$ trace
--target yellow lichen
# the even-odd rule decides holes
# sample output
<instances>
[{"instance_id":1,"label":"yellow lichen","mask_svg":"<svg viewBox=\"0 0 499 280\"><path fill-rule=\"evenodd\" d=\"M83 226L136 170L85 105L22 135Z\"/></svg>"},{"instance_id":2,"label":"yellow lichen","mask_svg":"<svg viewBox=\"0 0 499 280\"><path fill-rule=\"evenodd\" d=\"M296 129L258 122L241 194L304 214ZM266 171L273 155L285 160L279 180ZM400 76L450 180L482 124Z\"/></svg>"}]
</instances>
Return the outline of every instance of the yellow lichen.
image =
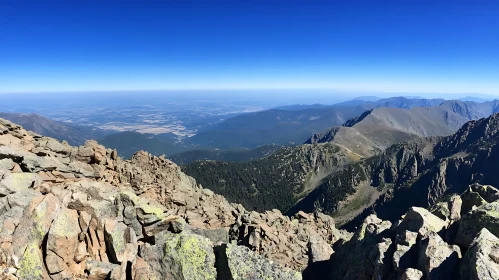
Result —
<instances>
[{"instance_id":1,"label":"yellow lichen","mask_svg":"<svg viewBox=\"0 0 499 280\"><path fill-rule=\"evenodd\" d=\"M154 214L158 219L162 219L164 216L164 209L161 208L153 205L148 204L148 200L142 199L144 198L139 197L132 192L129 191L125 191L120 194L124 195L130 199L134 204L136 208L140 208L146 213L150 214Z\"/></svg>"},{"instance_id":2,"label":"yellow lichen","mask_svg":"<svg viewBox=\"0 0 499 280\"><path fill-rule=\"evenodd\" d=\"M168 239L165 245L165 258L167 258L179 265L181 271L178 272L182 274L184 279L216 279L216 271L214 265L214 257L213 250L209 243L210 241L200 236L181 233L183 234L176 235L172 234L168 236Z\"/></svg>"},{"instance_id":3,"label":"yellow lichen","mask_svg":"<svg viewBox=\"0 0 499 280\"><path fill-rule=\"evenodd\" d=\"M43 279L43 262L41 258L38 246L36 242L32 242L26 249L23 255L20 260L19 267L19 271L18 269L17 276L21 279Z\"/></svg>"}]
</instances>

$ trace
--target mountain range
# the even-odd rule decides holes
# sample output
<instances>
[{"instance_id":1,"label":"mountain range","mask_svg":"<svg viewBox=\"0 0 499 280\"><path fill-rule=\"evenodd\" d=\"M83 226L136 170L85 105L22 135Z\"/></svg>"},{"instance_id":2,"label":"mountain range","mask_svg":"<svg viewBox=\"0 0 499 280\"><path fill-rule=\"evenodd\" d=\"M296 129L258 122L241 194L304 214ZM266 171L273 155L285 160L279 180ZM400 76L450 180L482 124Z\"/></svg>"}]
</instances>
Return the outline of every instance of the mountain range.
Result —
<instances>
[{"instance_id":1,"label":"mountain range","mask_svg":"<svg viewBox=\"0 0 499 280\"><path fill-rule=\"evenodd\" d=\"M35 114L2 113L3 117L23 125L34 132L67 141L71 144L81 144L90 139L96 139L110 147L117 148L122 156L129 158L136 150L146 150L156 155L164 154L175 159L176 162L183 163L204 159L212 160L255 159L266 154L260 146L271 145L294 145L304 143L312 136L312 141L318 141L318 137L335 134L337 144L341 145L341 138L347 138L357 134L357 140L353 142L344 141L344 147L356 152L363 157L371 155L395 142L412 139L416 136L439 135L449 134L466 121L487 116L497 111L498 101L489 101L480 103L468 101L446 101L439 99L428 99L397 97L381 99L367 97L333 105L295 105L257 112L242 114L228 119L217 125L209 125L193 137L179 137L170 133L156 135L152 134L132 132L121 132L113 133L99 129L54 121ZM365 115L374 122L367 125L367 120L360 124L345 125L346 120L354 121L357 116ZM387 130L376 139L369 130L381 124ZM394 123L386 126L382 123L392 121L399 118L402 123ZM406 123L401 118L415 121L405 130ZM388 108L414 109L409 112L397 110L390 111ZM351 143L362 143L359 149L352 149ZM442 107L438 110L417 108L422 106L427 107ZM427 123L420 124L425 118ZM429 128L434 121L434 128ZM372 113L364 113L371 109ZM434 114L429 117L424 114ZM421 118L417 121L418 113Z\"/></svg>"},{"instance_id":2,"label":"mountain range","mask_svg":"<svg viewBox=\"0 0 499 280\"><path fill-rule=\"evenodd\" d=\"M444 137L427 137L394 145L381 154L354 164L345 166L341 171L335 172L324 179L321 184L304 199L297 204L293 212L301 210L306 211L313 209L319 209L333 215L339 221L344 222L353 221L349 224L354 227L366 216L374 211L380 218L392 220L396 219L407 210L408 201L413 206L429 207L434 205L442 198L449 194L464 192L468 186L474 183L497 185L499 182L495 174L499 148L499 115L495 114L490 117L468 122L454 134Z\"/></svg>"},{"instance_id":3,"label":"mountain range","mask_svg":"<svg viewBox=\"0 0 499 280\"><path fill-rule=\"evenodd\" d=\"M0 117L21 125L31 131L46 136L55 138L61 141L63 140L72 145L82 145L86 140L95 139L100 139L106 135L110 134L110 132L100 129L63 123L46 118L37 114L5 113L0 112Z\"/></svg>"},{"instance_id":4,"label":"mountain range","mask_svg":"<svg viewBox=\"0 0 499 280\"><path fill-rule=\"evenodd\" d=\"M311 212L319 201L326 204L325 208L319 208L329 213L336 212L336 208L328 206L330 200L340 203L352 194L341 188L335 189L322 196L316 196L321 189L327 189L329 178L345 168L347 174L355 174L336 178L346 186L351 186L364 172L362 163L371 161L386 150L390 151L395 145L409 141L421 141L427 137L450 136L465 123L486 114L490 114L496 109L495 102L480 104L458 101L447 101L438 106L428 107L414 107L410 109L390 108L378 108L366 111L362 114L345 122L343 126L335 127L312 137L303 145L288 149L281 150L272 155L245 163L195 161L183 167L183 171L196 179L206 187L222 193L230 200L245 205L248 209L269 210L275 207L285 212L292 208L291 213L304 209ZM374 188L366 188L373 193L362 194L354 202L363 205L373 203L374 195L379 195ZM350 206L344 211L350 215L360 209ZM335 148L325 153L323 145L329 143ZM251 199L265 196L264 203ZM321 156L336 159L333 161L321 160ZM290 206L294 203L298 203L295 208ZM285 162L281 159L293 159ZM291 162L298 166L293 168ZM309 168L311 162L314 168ZM349 217L341 219L347 221ZM241 179L242 176L250 179ZM291 170L286 172L281 170Z\"/></svg>"},{"instance_id":5,"label":"mountain range","mask_svg":"<svg viewBox=\"0 0 499 280\"><path fill-rule=\"evenodd\" d=\"M451 134L468 121L477 119L488 116L493 113L497 112L496 102L479 103L456 101L446 101L437 106L427 107L415 107L407 109L385 107L377 108L367 111L357 117L350 119L341 126L333 127L321 133L314 135L304 143L312 144L333 141L338 144L365 157L371 156L380 151L384 150L393 144L399 142L403 142L423 136L443 136Z\"/></svg>"}]
</instances>

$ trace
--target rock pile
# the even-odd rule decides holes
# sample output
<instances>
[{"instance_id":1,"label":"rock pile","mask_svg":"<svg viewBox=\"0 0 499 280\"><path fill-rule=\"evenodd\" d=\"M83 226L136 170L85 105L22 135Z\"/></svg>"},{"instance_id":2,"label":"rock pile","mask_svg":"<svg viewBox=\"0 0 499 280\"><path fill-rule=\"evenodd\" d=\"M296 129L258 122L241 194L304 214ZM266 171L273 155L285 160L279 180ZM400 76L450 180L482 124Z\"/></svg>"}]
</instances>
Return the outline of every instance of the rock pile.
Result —
<instances>
[{"instance_id":1,"label":"rock pile","mask_svg":"<svg viewBox=\"0 0 499 280\"><path fill-rule=\"evenodd\" d=\"M491 186L472 185L462 196L452 195L445 200L436 204L432 211L417 207L413 207L397 222L382 221L374 215L368 216L349 241L335 243L334 250L326 270L314 272L323 278L334 279L488 279L499 279L499 196L499 191Z\"/></svg>"},{"instance_id":2,"label":"rock pile","mask_svg":"<svg viewBox=\"0 0 499 280\"><path fill-rule=\"evenodd\" d=\"M201 279L248 279L272 278L279 279L301 279L301 271L310 262L329 258L332 243L343 233L335 229L332 219L319 213L309 215L302 213L290 219L277 211L259 213L246 211L241 205L228 203L224 198L196 184L195 180L181 172L178 166L163 157L154 157L144 152L138 152L129 160L120 159L115 150L107 149L93 141L86 142L84 146L76 147L26 131L22 127L0 119L0 251L1 279L109 279Z\"/></svg>"}]
</instances>

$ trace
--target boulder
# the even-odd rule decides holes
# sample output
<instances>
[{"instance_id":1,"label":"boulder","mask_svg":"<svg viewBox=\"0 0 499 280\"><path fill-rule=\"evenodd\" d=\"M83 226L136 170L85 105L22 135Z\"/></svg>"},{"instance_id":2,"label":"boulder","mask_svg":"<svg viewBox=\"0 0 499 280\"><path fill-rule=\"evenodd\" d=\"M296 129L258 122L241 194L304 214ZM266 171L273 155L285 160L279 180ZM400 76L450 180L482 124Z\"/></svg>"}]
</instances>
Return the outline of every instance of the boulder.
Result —
<instances>
[{"instance_id":1,"label":"boulder","mask_svg":"<svg viewBox=\"0 0 499 280\"><path fill-rule=\"evenodd\" d=\"M434 232L430 232L421 242L419 253L418 267L424 274L426 279L455 279L458 262L461 257L460 247L454 245L450 245L444 242L440 236Z\"/></svg>"},{"instance_id":2,"label":"boulder","mask_svg":"<svg viewBox=\"0 0 499 280\"><path fill-rule=\"evenodd\" d=\"M311 236L309 240L308 247L309 260L312 263L329 260L332 253L334 252L331 246L331 245L326 242L321 238L316 236Z\"/></svg>"},{"instance_id":3,"label":"boulder","mask_svg":"<svg viewBox=\"0 0 499 280\"><path fill-rule=\"evenodd\" d=\"M63 206L57 198L51 194L47 194L47 195L34 198L26 208L23 213L23 216L19 225L16 229L13 236L13 246L15 255L20 256L25 250L27 245L33 243L40 244L48 232L52 223L52 222L59 213Z\"/></svg>"},{"instance_id":4,"label":"boulder","mask_svg":"<svg viewBox=\"0 0 499 280\"><path fill-rule=\"evenodd\" d=\"M0 216L0 242L4 241L13 242L13 235L21 220L23 215L23 207L16 206L4 212Z\"/></svg>"},{"instance_id":5,"label":"boulder","mask_svg":"<svg viewBox=\"0 0 499 280\"><path fill-rule=\"evenodd\" d=\"M468 248L471 244L473 240L483 228L487 229L493 234L497 236L499 235L499 201L495 201L481 206L463 216L459 225L456 236L454 242L459 245Z\"/></svg>"},{"instance_id":6,"label":"boulder","mask_svg":"<svg viewBox=\"0 0 499 280\"><path fill-rule=\"evenodd\" d=\"M415 253L417 253L416 243L418 234L414 232L408 231L404 231L397 234L395 241L396 241L396 245L395 250L393 256L393 266L396 272L400 274L404 272L408 268L414 267L417 262L417 257Z\"/></svg>"},{"instance_id":7,"label":"boulder","mask_svg":"<svg viewBox=\"0 0 499 280\"><path fill-rule=\"evenodd\" d=\"M392 242L390 238L384 238L382 242L378 243L375 248L370 257L373 263L373 279L384 279L388 278L388 274L390 273L391 264L389 258L391 254Z\"/></svg>"},{"instance_id":8,"label":"boulder","mask_svg":"<svg viewBox=\"0 0 499 280\"><path fill-rule=\"evenodd\" d=\"M444 229L447 225L445 221L434 215L427 210L423 208L417 207L411 207L406 214L401 224L397 228L398 231L402 231L406 230L416 232L421 236L425 236L432 232L439 232Z\"/></svg>"},{"instance_id":9,"label":"boulder","mask_svg":"<svg viewBox=\"0 0 499 280\"><path fill-rule=\"evenodd\" d=\"M208 239L193 233L187 231L183 231L179 234L164 232L158 233L155 237L155 245L147 244L140 250L140 255L150 267L153 278L160 279L182 279L187 280L208 279L217 279L217 273L215 267L215 257L212 242Z\"/></svg>"},{"instance_id":10,"label":"boulder","mask_svg":"<svg viewBox=\"0 0 499 280\"><path fill-rule=\"evenodd\" d=\"M390 230L391 226L392 226L391 222L387 221L384 221L380 219L375 215L374 214L369 216L363 221L363 223L358 231L356 231L356 232L352 238L358 241L360 241L367 237L374 235L374 236L379 235L384 232Z\"/></svg>"},{"instance_id":11,"label":"boulder","mask_svg":"<svg viewBox=\"0 0 499 280\"><path fill-rule=\"evenodd\" d=\"M493 186L487 185L486 185L475 184L470 186L471 190L478 193L483 199L489 203L494 201L499 200L499 190Z\"/></svg>"},{"instance_id":12,"label":"boulder","mask_svg":"<svg viewBox=\"0 0 499 280\"><path fill-rule=\"evenodd\" d=\"M492 234L487 229L483 228L473 241L463 258L461 263L460 272L461 279L479 280L492 279L499 279L499 238Z\"/></svg>"},{"instance_id":13,"label":"boulder","mask_svg":"<svg viewBox=\"0 0 499 280\"><path fill-rule=\"evenodd\" d=\"M88 280L104 280L109 279L111 272L115 269L119 267L118 265L104 262L96 261L92 260L91 262L90 260L86 262L86 269L89 273Z\"/></svg>"},{"instance_id":14,"label":"boulder","mask_svg":"<svg viewBox=\"0 0 499 280\"><path fill-rule=\"evenodd\" d=\"M11 193L21 192L29 188L37 187L41 184L41 180L37 174L31 173L10 173L3 178L0 182L0 194L7 195Z\"/></svg>"},{"instance_id":15,"label":"boulder","mask_svg":"<svg viewBox=\"0 0 499 280\"><path fill-rule=\"evenodd\" d=\"M72 275L72 271L70 271L70 267L74 264L74 256L79 244L78 240L78 236L80 232L80 229L78 221L78 213L74 210L63 208L54 220L51 226L48 234L46 247L47 253L47 268L50 274L60 274L61 278L65 278L69 275Z\"/></svg>"},{"instance_id":16,"label":"boulder","mask_svg":"<svg viewBox=\"0 0 499 280\"><path fill-rule=\"evenodd\" d=\"M393 242L388 238L392 234L391 227L391 223L387 221L383 221L374 215L370 215L365 219L360 227L349 241L344 243L339 246L335 246L335 253L331 255L330 264L331 272L330 279L352 279L365 280L372 279L374 274L382 278L385 273L387 268L391 266L391 261L387 257L392 254Z\"/></svg>"},{"instance_id":17,"label":"boulder","mask_svg":"<svg viewBox=\"0 0 499 280\"><path fill-rule=\"evenodd\" d=\"M13 160L9 158L4 158L6 159L0 159L0 169L8 170L12 170L16 164L15 164Z\"/></svg>"},{"instance_id":18,"label":"boulder","mask_svg":"<svg viewBox=\"0 0 499 280\"><path fill-rule=\"evenodd\" d=\"M227 261L233 280L258 279L271 279L294 280L303 279L300 273L283 267L267 259L261 257L246 247L240 246L233 244L228 244L226 250Z\"/></svg>"},{"instance_id":19,"label":"boulder","mask_svg":"<svg viewBox=\"0 0 499 280\"><path fill-rule=\"evenodd\" d=\"M466 191L461 196L463 202L461 211L461 215L463 215L467 213L473 209L473 207L479 207L486 204L488 202L477 192L473 191L471 187Z\"/></svg>"},{"instance_id":20,"label":"boulder","mask_svg":"<svg viewBox=\"0 0 499 280\"><path fill-rule=\"evenodd\" d=\"M224 228L216 229L202 229L189 227L191 231L207 238L215 244L229 243L228 233ZM172 225L171 229L177 232L179 227L177 223L178 223L178 220L174 220L173 222L172 220Z\"/></svg>"},{"instance_id":21,"label":"boulder","mask_svg":"<svg viewBox=\"0 0 499 280\"><path fill-rule=\"evenodd\" d=\"M84 147L91 148L92 148L94 152L92 160L96 163L99 164L105 164L106 162L106 149L102 146L98 144L95 140L89 140L85 142Z\"/></svg>"},{"instance_id":22,"label":"boulder","mask_svg":"<svg viewBox=\"0 0 499 280\"><path fill-rule=\"evenodd\" d=\"M150 267L142 258L138 257L132 267L132 279L136 279L140 280L144 279L145 280L150 279L154 279L153 274Z\"/></svg>"},{"instance_id":23,"label":"boulder","mask_svg":"<svg viewBox=\"0 0 499 280\"><path fill-rule=\"evenodd\" d=\"M108 250L108 255L110 259L113 263L119 264L123 262L124 258L125 248L126 243L125 240L125 231L128 227L126 225L114 219L105 219L104 226L104 230L106 246Z\"/></svg>"},{"instance_id":24,"label":"boulder","mask_svg":"<svg viewBox=\"0 0 499 280\"><path fill-rule=\"evenodd\" d=\"M412 268L407 268L409 269L405 270L401 277L401 280L419 280L423 277L423 273L419 270Z\"/></svg>"},{"instance_id":25,"label":"boulder","mask_svg":"<svg viewBox=\"0 0 499 280\"><path fill-rule=\"evenodd\" d=\"M461 217L462 200L460 196L458 195L452 195L452 196L444 201L440 202L435 206L431 212L433 214L446 221L455 221L460 219Z\"/></svg>"},{"instance_id":26,"label":"boulder","mask_svg":"<svg viewBox=\"0 0 499 280\"><path fill-rule=\"evenodd\" d=\"M50 279L44 265L42 253L39 246L40 246L37 240L34 240L27 245L24 251L19 260L18 270L16 276L20 279L39 280Z\"/></svg>"}]
</instances>

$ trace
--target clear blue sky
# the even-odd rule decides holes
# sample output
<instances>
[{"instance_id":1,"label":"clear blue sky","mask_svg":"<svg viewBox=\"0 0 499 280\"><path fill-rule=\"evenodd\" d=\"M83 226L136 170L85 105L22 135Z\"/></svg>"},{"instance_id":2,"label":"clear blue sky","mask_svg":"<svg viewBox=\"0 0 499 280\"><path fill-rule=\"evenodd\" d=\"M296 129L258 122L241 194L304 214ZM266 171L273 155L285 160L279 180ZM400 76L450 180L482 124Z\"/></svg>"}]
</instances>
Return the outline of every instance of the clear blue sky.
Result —
<instances>
[{"instance_id":1,"label":"clear blue sky","mask_svg":"<svg viewBox=\"0 0 499 280\"><path fill-rule=\"evenodd\" d=\"M312 0L258 1L174 0L142 1L77 0L45 1L5 0L0 2L0 92L29 91L100 90L206 88L328 88L372 91L425 92L475 92L499 95L499 1L463 1L415 0L381 1L328 1Z\"/></svg>"}]
</instances>

